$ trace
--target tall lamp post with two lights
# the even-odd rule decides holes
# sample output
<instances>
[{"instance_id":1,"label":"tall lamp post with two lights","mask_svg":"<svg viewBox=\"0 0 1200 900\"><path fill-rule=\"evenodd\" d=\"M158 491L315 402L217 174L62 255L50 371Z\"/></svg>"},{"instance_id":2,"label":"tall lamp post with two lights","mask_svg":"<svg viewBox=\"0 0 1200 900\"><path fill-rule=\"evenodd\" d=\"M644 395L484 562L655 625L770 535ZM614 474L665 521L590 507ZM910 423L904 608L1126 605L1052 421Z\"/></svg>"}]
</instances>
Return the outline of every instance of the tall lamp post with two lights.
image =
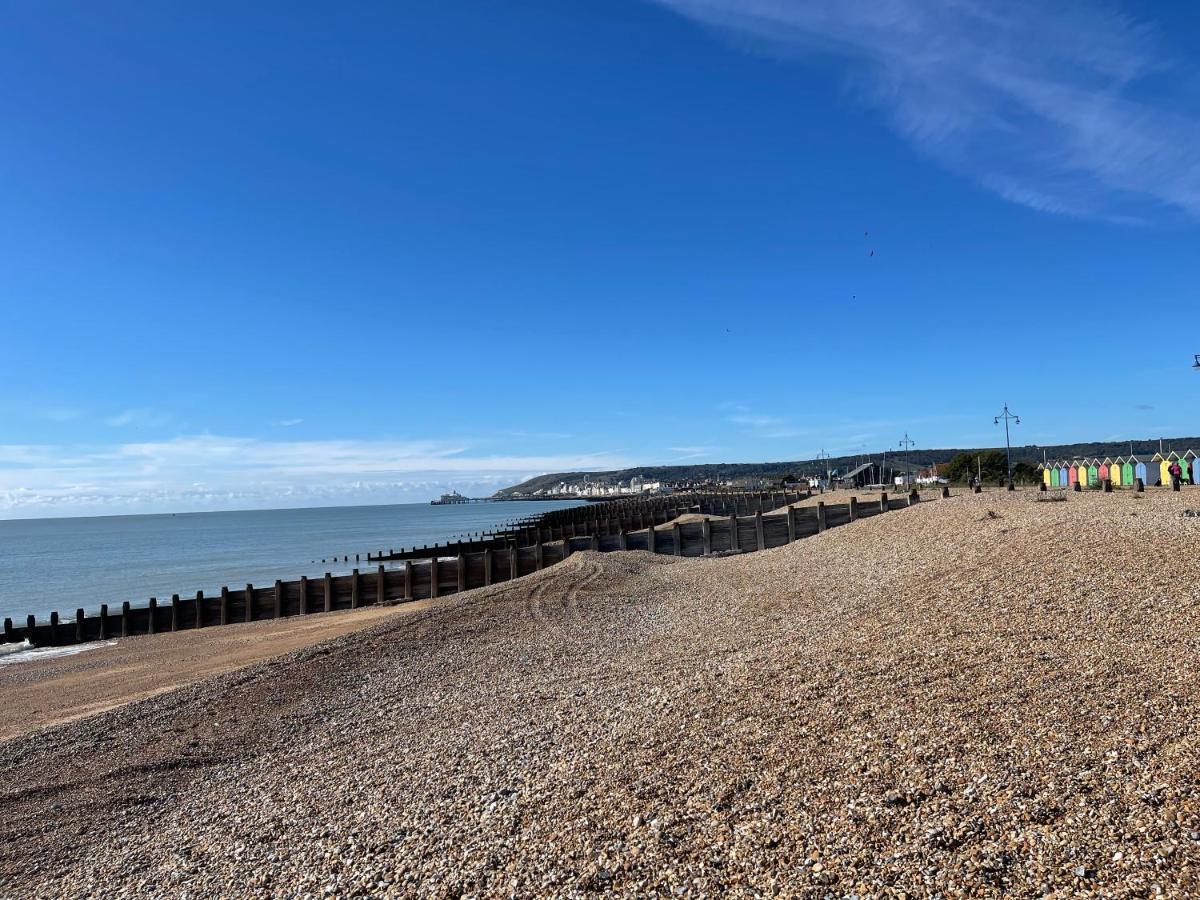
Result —
<instances>
[{"instance_id":1,"label":"tall lamp post with two lights","mask_svg":"<svg viewBox=\"0 0 1200 900\"><path fill-rule=\"evenodd\" d=\"M1002 413L994 417L994 424L998 425L1002 419L1005 425L1006 445L1007 485L1007 490L1011 491L1015 490L1012 477L1011 448L1009 426L1010 419L1014 424L1020 424L1019 416L1011 413L1005 403ZM1200 363L1200 357L1198 357L1198 363Z\"/></svg>"}]
</instances>

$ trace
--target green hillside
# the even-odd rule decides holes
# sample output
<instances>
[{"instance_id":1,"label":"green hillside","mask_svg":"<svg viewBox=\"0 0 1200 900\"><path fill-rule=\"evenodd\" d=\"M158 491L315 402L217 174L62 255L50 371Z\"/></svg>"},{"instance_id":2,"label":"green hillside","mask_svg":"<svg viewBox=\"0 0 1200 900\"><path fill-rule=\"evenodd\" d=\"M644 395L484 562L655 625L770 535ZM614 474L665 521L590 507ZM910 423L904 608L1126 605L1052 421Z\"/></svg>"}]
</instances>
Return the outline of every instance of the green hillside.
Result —
<instances>
[{"instance_id":1,"label":"green hillside","mask_svg":"<svg viewBox=\"0 0 1200 900\"><path fill-rule=\"evenodd\" d=\"M540 475L496 492L497 498L549 489L561 483L580 484L586 482L609 484L626 481L634 477L671 482L686 481L777 480L786 475L823 475L829 469L844 472L867 460L865 456L853 455L832 458L750 463L688 464L638 467L602 472L565 472ZM1013 462L1041 463L1044 449L1047 458L1098 458L1126 456L1131 452L1146 460L1159 450L1159 439L1118 442L1091 442L1052 446L1025 445L1012 447ZM993 448L914 449L909 458L914 468L947 462L960 453L971 453ZM1181 453L1192 447L1200 454L1200 437L1162 438L1163 451L1176 450ZM888 454L888 464L901 467L904 453L895 451ZM881 454L873 454L870 459L878 461Z\"/></svg>"}]
</instances>

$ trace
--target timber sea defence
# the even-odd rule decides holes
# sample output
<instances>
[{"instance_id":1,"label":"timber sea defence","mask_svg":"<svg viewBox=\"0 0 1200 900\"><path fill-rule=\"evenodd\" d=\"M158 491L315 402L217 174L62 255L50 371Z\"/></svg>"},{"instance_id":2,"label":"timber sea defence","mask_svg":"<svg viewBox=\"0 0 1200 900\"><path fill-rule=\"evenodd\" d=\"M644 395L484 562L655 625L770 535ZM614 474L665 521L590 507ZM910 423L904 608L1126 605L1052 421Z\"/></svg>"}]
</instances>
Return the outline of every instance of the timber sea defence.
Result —
<instances>
[{"instance_id":1,"label":"timber sea defence","mask_svg":"<svg viewBox=\"0 0 1200 900\"><path fill-rule=\"evenodd\" d=\"M200 592L188 597L152 598L144 605L100 606L98 614L88 615L80 607L67 619L56 610L41 619L31 612L21 624L6 617L0 643L26 641L35 646L59 646L114 638L217 626L440 597L525 576L555 564L582 550L605 552L636 550L687 557L751 552L780 546L854 521L911 505L921 499L915 490L910 495L860 503L853 495L845 501L798 505L812 499L810 492L744 493L702 493L612 501L550 512L516 523L508 532L483 539L374 558L375 567L345 575L308 578Z\"/></svg>"}]
</instances>

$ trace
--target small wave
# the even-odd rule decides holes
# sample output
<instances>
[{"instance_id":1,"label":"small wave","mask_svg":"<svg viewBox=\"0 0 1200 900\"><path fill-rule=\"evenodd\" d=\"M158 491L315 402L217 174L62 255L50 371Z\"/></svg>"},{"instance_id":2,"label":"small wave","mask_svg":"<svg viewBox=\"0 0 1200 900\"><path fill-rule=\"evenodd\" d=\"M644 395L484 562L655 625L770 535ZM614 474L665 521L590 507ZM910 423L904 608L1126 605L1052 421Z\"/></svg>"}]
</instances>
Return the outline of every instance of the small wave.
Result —
<instances>
[{"instance_id":1,"label":"small wave","mask_svg":"<svg viewBox=\"0 0 1200 900\"><path fill-rule=\"evenodd\" d=\"M62 647L33 647L28 641L0 647L0 666L12 665L51 658L74 655L109 646L116 646L117 640L111 640L86 643Z\"/></svg>"},{"instance_id":2,"label":"small wave","mask_svg":"<svg viewBox=\"0 0 1200 900\"><path fill-rule=\"evenodd\" d=\"M0 645L0 660L10 654L17 653L30 649L33 645L26 639L19 642L9 643Z\"/></svg>"}]
</instances>

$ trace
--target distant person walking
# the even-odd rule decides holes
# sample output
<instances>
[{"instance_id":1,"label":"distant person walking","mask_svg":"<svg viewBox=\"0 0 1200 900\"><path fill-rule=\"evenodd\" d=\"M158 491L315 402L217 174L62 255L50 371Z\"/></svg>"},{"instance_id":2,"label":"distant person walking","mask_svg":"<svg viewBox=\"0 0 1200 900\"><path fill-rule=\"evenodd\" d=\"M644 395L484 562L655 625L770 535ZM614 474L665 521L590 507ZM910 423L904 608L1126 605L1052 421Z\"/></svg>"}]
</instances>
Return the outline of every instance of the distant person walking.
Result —
<instances>
[{"instance_id":1,"label":"distant person walking","mask_svg":"<svg viewBox=\"0 0 1200 900\"><path fill-rule=\"evenodd\" d=\"M1181 482L1182 469L1178 461L1173 461L1168 468L1170 476L1172 490L1178 490Z\"/></svg>"}]
</instances>

